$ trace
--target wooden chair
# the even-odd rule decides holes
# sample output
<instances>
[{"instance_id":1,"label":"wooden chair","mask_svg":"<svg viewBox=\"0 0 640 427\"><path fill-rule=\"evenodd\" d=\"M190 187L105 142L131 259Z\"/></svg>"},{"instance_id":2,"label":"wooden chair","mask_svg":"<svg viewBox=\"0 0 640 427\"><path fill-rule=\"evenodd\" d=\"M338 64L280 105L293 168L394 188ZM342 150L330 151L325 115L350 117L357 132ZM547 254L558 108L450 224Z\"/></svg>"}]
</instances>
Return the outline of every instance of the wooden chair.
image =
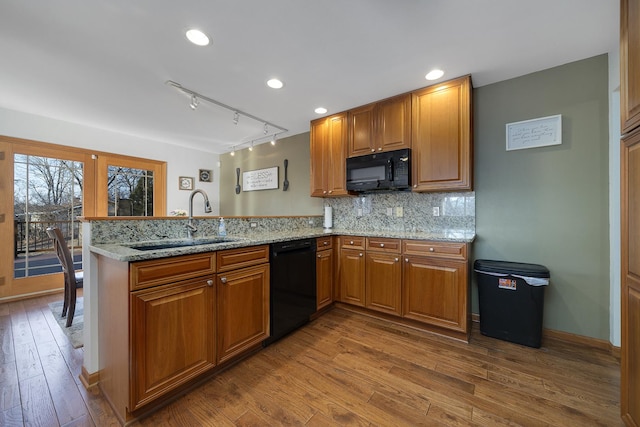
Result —
<instances>
[{"instance_id":1,"label":"wooden chair","mask_svg":"<svg viewBox=\"0 0 640 427\"><path fill-rule=\"evenodd\" d=\"M83 272L75 272L73 264L73 259L69 249L59 228L55 227L50 227L46 230L48 235L54 242L56 253L62 267L64 275L64 299L62 313L63 318L67 315L66 328L72 325L76 304L76 296L77 288L83 288Z\"/></svg>"}]
</instances>

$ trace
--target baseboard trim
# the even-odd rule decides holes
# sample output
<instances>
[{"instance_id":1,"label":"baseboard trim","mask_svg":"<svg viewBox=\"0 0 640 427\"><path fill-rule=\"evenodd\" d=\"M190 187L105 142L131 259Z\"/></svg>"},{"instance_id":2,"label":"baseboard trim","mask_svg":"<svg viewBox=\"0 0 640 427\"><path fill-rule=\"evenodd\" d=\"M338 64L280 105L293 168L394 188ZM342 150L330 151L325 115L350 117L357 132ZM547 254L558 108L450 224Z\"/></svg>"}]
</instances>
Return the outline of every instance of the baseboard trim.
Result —
<instances>
[{"instance_id":1,"label":"baseboard trim","mask_svg":"<svg viewBox=\"0 0 640 427\"><path fill-rule=\"evenodd\" d=\"M614 346L610 341L570 333L566 332L543 328L542 335L544 340L545 338L552 339L563 342L606 351L610 353L614 357L620 360L621 354L621 348ZM480 316L476 313L472 313L472 321L479 324Z\"/></svg>"},{"instance_id":2,"label":"baseboard trim","mask_svg":"<svg viewBox=\"0 0 640 427\"><path fill-rule=\"evenodd\" d=\"M85 389L89 389L96 386L99 382L99 378L100 376L99 371L91 374L90 375L83 365L82 366L81 374L80 374L79 378Z\"/></svg>"}]
</instances>

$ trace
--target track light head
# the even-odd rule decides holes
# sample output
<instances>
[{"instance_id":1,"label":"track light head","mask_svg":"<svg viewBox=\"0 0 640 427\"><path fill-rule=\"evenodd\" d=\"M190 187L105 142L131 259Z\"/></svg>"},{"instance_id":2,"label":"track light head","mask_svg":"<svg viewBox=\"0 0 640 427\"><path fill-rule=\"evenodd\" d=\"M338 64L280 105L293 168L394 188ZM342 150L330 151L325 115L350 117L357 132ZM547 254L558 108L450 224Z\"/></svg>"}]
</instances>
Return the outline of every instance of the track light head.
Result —
<instances>
[{"instance_id":1,"label":"track light head","mask_svg":"<svg viewBox=\"0 0 640 427\"><path fill-rule=\"evenodd\" d=\"M237 111L235 111L233 121L235 125L237 125L239 120L239 112Z\"/></svg>"},{"instance_id":2,"label":"track light head","mask_svg":"<svg viewBox=\"0 0 640 427\"><path fill-rule=\"evenodd\" d=\"M199 105L199 101L196 95L192 95L191 98L190 107L192 110L196 110L197 109Z\"/></svg>"}]
</instances>

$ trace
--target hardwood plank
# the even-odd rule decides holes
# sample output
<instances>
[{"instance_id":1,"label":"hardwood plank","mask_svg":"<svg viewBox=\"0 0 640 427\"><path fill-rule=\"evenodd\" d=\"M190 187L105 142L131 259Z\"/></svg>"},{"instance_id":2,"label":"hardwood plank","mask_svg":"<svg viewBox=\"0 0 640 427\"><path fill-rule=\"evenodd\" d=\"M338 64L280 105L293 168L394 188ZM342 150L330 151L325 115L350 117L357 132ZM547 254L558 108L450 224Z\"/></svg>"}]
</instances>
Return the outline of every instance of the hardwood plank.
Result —
<instances>
[{"instance_id":1,"label":"hardwood plank","mask_svg":"<svg viewBox=\"0 0 640 427\"><path fill-rule=\"evenodd\" d=\"M32 341L20 345L16 344L15 351L16 349L16 364L18 376L20 382L33 377L42 375L43 371L35 343Z\"/></svg>"},{"instance_id":2,"label":"hardwood plank","mask_svg":"<svg viewBox=\"0 0 640 427\"><path fill-rule=\"evenodd\" d=\"M6 411L20 405L20 400L19 387L16 364L15 362L10 362L0 365L0 411Z\"/></svg>"},{"instance_id":3,"label":"hardwood plank","mask_svg":"<svg viewBox=\"0 0 640 427\"><path fill-rule=\"evenodd\" d=\"M30 425L46 427L51 426L59 426L54 406L49 393L44 375L37 375L20 382L20 392L22 404L22 411L25 425Z\"/></svg>"},{"instance_id":4,"label":"hardwood plank","mask_svg":"<svg viewBox=\"0 0 640 427\"><path fill-rule=\"evenodd\" d=\"M11 325L11 315L0 315L0 364L11 362L15 360L15 354L14 350L13 337Z\"/></svg>"},{"instance_id":5,"label":"hardwood plank","mask_svg":"<svg viewBox=\"0 0 640 427\"><path fill-rule=\"evenodd\" d=\"M54 340L50 340L43 342L38 342L37 346L39 353L42 366L58 419L61 425L65 425L81 418L89 414L75 381L68 367L63 358L59 348Z\"/></svg>"},{"instance_id":6,"label":"hardwood plank","mask_svg":"<svg viewBox=\"0 0 640 427\"><path fill-rule=\"evenodd\" d=\"M36 342L40 343L54 340L54 337L48 323L45 319L43 312L36 307L34 307L33 310L28 312L27 315L29 322L33 339Z\"/></svg>"},{"instance_id":7,"label":"hardwood plank","mask_svg":"<svg viewBox=\"0 0 640 427\"><path fill-rule=\"evenodd\" d=\"M24 425L22 413L22 409L19 405L8 409L0 411L0 426L20 426Z\"/></svg>"}]
</instances>

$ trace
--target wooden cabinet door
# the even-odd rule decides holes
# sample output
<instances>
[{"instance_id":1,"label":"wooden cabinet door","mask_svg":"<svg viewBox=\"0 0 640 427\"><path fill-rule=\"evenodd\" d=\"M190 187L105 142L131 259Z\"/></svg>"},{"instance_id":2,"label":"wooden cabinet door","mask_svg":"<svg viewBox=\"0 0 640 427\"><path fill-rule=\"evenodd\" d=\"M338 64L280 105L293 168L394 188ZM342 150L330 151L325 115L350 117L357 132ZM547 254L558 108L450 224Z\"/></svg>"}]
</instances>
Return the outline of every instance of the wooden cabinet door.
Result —
<instances>
[{"instance_id":1,"label":"wooden cabinet door","mask_svg":"<svg viewBox=\"0 0 640 427\"><path fill-rule=\"evenodd\" d=\"M374 117L375 104L371 104L353 109L348 112L349 122L348 147L348 157L354 157L371 153L375 151L374 128L375 121Z\"/></svg>"},{"instance_id":2,"label":"wooden cabinet door","mask_svg":"<svg viewBox=\"0 0 640 427\"><path fill-rule=\"evenodd\" d=\"M333 249L317 251L316 266L317 310L320 310L333 302Z\"/></svg>"},{"instance_id":3,"label":"wooden cabinet door","mask_svg":"<svg viewBox=\"0 0 640 427\"><path fill-rule=\"evenodd\" d=\"M401 303L402 269L399 254L391 254L372 252L366 252L366 280L365 293L366 307L374 310L396 315L401 315Z\"/></svg>"},{"instance_id":4,"label":"wooden cabinet door","mask_svg":"<svg viewBox=\"0 0 640 427\"><path fill-rule=\"evenodd\" d=\"M180 385L194 378L215 366L215 306L214 277L210 276L155 288L148 290L131 293L131 315L130 346L131 350L130 411L134 411ZM126 365L121 369L129 369Z\"/></svg>"},{"instance_id":5,"label":"wooden cabinet door","mask_svg":"<svg viewBox=\"0 0 640 427\"><path fill-rule=\"evenodd\" d=\"M217 285L218 364L224 362L259 344L269 336L269 264L264 264L218 274Z\"/></svg>"},{"instance_id":6,"label":"wooden cabinet door","mask_svg":"<svg viewBox=\"0 0 640 427\"><path fill-rule=\"evenodd\" d=\"M328 168L329 164L328 151L327 145L329 144L328 135L328 118L311 121L310 138L310 175L311 187L310 189L312 197L323 197L326 195L327 183L329 172Z\"/></svg>"},{"instance_id":7,"label":"wooden cabinet door","mask_svg":"<svg viewBox=\"0 0 640 427\"><path fill-rule=\"evenodd\" d=\"M471 78L468 76L416 91L412 95L412 178L414 191L451 191L472 189L472 155L471 108Z\"/></svg>"},{"instance_id":8,"label":"wooden cabinet door","mask_svg":"<svg viewBox=\"0 0 640 427\"><path fill-rule=\"evenodd\" d=\"M622 140L622 148L621 169L622 173L621 188L621 269L622 273L621 296L622 301L621 336L622 340L621 353L621 410L623 419L628 426L640 425L640 357L640 288L640 128Z\"/></svg>"},{"instance_id":9,"label":"wooden cabinet door","mask_svg":"<svg viewBox=\"0 0 640 427\"><path fill-rule=\"evenodd\" d=\"M345 303L361 306L365 306L365 259L363 250L345 249L341 249L339 263L339 281L341 296L340 300Z\"/></svg>"},{"instance_id":10,"label":"wooden cabinet door","mask_svg":"<svg viewBox=\"0 0 640 427\"><path fill-rule=\"evenodd\" d=\"M423 322L448 329L466 333L468 329L468 317L467 313L468 299L467 263L463 262L414 256L404 256L403 317Z\"/></svg>"},{"instance_id":11,"label":"wooden cabinet door","mask_svg":"<svg viewBox=\"0 0 640 427\"><path fill-rule=\"evenodd\" d=\"M622 134L628 133L640 125L640 0L621 0L620 6L621 10L620 45L620 56L621 62L620 66L621 76L621 130Z\"/></svg>"},{"instance_id":12,"label":"wooden cabinet door","mask_svg":"<svg viewBox=\"0 0 640 427\"><path fill-rule=\"evenodd\" d=\"M346 155L347 133L347 113L342 113L312 121L310 133L310 155L311 197L343 196L348 194L346 188Z\"/></svg>"},{"instance_id":13,"label":"wooden cabinet door","mask_svg":"<svg viewBox=\"0 0 640 427\"><path fill-rule=\"evenodd\" d=\"M377 151L389 151L407 148L411 148L411 94L405 94L378 103L376 111L376 143Z\"/></svg>"},{"instance_id":14,"label":"wooden cabinet door","mask_svg":"<svg viewBox=\"0 0 640 427\"><path fill-rule=\"evenodd\" d=\"M347 113L341 113L330 117L328 122L329 126L328 130L329 138L328 152L329 163L327 185L327 196L344 196L348 194L346 187L346 154L347 132L348 128L347 119Z\"/></svg>"}]
</instances>

